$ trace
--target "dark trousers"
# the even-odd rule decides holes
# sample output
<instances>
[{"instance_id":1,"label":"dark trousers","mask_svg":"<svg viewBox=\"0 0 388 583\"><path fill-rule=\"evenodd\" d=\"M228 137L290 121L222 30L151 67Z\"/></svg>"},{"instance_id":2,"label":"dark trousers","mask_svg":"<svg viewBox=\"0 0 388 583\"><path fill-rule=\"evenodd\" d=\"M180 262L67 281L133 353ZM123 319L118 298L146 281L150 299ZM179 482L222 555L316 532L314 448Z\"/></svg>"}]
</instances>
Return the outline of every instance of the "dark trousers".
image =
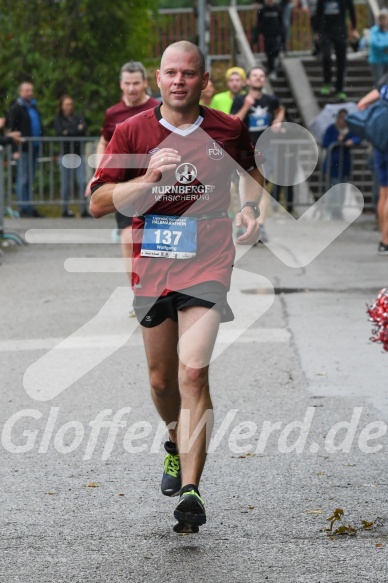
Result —
<instances>
[{"instance_id":1,"label":"dark trousers","mask_svg":"<svg viewBox=\"0 0 388 583\"><path fill-rule=\"evenodd\" d=\"M320 32L319 31L319 26L318 22L317 17L316 15L311 15L310 18L310 25L313 37L316 33ZM321 53L320 52L320 42L319 42L314 38L313 42L314 48L314 53L316 56Z\"/></svg>"},{"instance_id":2,"label":"dark trousers","mask_svg":"<svg viewBox=\"0 0 388 583\"><path fill-rule=\"evenodd\" d=\"M328 85L331 83L332 73L332 65L331 50L333 45L335 50L337 69L337 75L335 87L336 91L339 92L343 91L346 66L346 31L333 27L333 30L324 29L321 33L321 49L323 68L324 83Z\"/></svg>"},{"instance_id":3,"label":"dark trousers","mask_svg":"<svg viewBox=\"0 0 388 583\"><path fill-rule=\"evenodd\" d=\"M275 71L276 58L278 57L280 50L280 41L279 37L272 37L264 36L264 51L266 55L267 59L267 69L268 69L267 73L269 74Z\"/></svg>"}]
</instances>

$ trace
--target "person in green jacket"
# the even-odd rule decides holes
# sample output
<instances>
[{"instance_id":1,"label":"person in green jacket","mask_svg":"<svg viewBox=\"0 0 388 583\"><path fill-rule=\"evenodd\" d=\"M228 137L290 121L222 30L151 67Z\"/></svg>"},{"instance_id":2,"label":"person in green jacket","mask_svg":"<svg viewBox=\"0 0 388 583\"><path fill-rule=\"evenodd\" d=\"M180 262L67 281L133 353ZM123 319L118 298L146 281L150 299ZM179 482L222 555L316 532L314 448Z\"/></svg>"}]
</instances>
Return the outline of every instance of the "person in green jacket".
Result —
<instances>
[{"instance_id":1,"label":"person in green jacket","mask_svg":"<svg viewBox=\"0 0 388 583\"><path fill-rule=\"evenodd\" d=\"M210 107L228 114L230 113L233 101L236 96L241 93L244 93L244 89L246 84L246 74L243 68L237 67L231 67L226 72L226 82L228 89L227 91L216 94L211 101Z\"/></svg>"}]
</instances>

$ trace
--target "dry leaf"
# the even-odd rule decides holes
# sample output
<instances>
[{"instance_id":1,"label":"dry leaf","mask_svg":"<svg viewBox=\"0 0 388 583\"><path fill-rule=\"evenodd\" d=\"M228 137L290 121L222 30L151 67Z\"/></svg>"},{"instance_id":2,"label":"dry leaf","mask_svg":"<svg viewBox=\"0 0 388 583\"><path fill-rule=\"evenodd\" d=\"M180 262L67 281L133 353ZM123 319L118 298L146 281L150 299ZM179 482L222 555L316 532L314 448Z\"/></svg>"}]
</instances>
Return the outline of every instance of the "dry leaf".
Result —
<instances>
[{"instance_id":1,"label":"dry leaf","mask_svg":"<svg viewBox=\"0 0 388 583\"><path fill-rule=\"evenodd\" d=\"M50 491L46 493L49 495L54 495L57 493L55 492Z\"/></svg>"},{"instance_id":2,"label":"dry leaf","mask_svg":"<svg viewBox=\"0 0 388 583\"><path fill-rule=\"evenodd\" d=\"M99 486L99 485L95 483L91 482L93 483L89 483L87 487L94 488L100 487Z\"/></svg>"},{"instance_id":3,"label":"dry leaf","mask_svg":"<svg viewBox=\"0 0 388 583\"><path fill-rule=\"evenodd\" d=\"M322 510L320 509L316 510L306 510L305 513L312 514L322 514Z\"/></svg>"},{"instance_id":4,"label":"dry leaf","mask_svg":"<svg viewBox=\"0 0 388 583\"><path fill-rule=\"evenodd\" d=\"M125 494L123 493L119 493L118 496L125 496Z\"/></svg>"},{"instance_id":5,"label":"dry leaf","mask_svg":"<svg viewBox=\"0 0 388 583\"><path fill-rule=\"evenodd\" d=\"M374 524L374 521L370 521L362 520L361 523L362 521L363 528L364 530L368 530L372 528Z\"/></svg>"},{"instance_id":6,"label":"dry leaf","mask_svg":"<svg viewBox=\"0 0 388 583\"><path fill-rule=\"evenodd\" d=\"M333 533L333 535L343 535L354 536L357 534L357 530L354 526L353 528L349 523L344 523L344 524L336 529Z\"/></svg>"},{"instance_id":7,"label":"dry leaf","mask_svg":"<svg viewBox=\"0 0 388 583\"><path fill-rule=\"evenodd\" d=\"M331 533L334 535L342 535L355 536L357 533L357 528L353 527L347 522L343 522L344 512L342 508L336 508L331 517L327 518L328 521L330 521L330 527L326 531ZM342 524L333 532L333 526L336 521L338 521Z\"/></svg>"},{"instance_id":8,"label":"dry leaf","mask_svg":"<svg viewBox=\"0 0 388 583\"><path fill-rule=\"evenodd\" d=\"M378 548L382 548L384 545L380 543L376 543L378 544L374 545Z\"/></svg>"}]
</instances>

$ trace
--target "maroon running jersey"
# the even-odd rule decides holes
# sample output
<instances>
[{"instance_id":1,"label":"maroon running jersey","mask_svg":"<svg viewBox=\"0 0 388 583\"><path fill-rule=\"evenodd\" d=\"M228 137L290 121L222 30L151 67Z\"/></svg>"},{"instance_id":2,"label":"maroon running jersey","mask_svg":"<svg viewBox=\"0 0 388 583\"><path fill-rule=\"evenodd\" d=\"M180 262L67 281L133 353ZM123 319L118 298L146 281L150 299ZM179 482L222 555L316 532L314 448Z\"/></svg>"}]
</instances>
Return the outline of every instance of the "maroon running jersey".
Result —
<instances>
[{"instance_id":1,"label":"maroon running jersey","mask_svg":"<svg viewBox=\"0 0 388 583\"><path fill-rule=\"evenodd\" d=\"M160 102L154 98L150 97L146 102L138 106L127 106L123 100L116 104L106 110L103 126L101 129L101 134L108 143L113 135L116 125L123 122L127 119L149 109L151 109L160 104Z\"/></svg>"},{"instance_id":2,"label":"maroon running jersey","mask_svg":"<svg viewBox=\"0 0 388 583\"><path fill-rule=\"evenodd\" d=\"M132 283L136 295L157 297L171 291L175 291L208 281L217 281L229 288L231 273L235 252L232 237L232 224L225 212L230 204L230 187L231 175L235 170L248 171L256 167L257 158L247 128L239 119L202 106L197 121L187 129L181 130L171 125L161 117L160 106L136 116L117 126L92 184L92 191L101 184L126 182L144 174L152 154L163 148L172 148L178 151L182 162L173 170L165 172L159 182L152 184L135 200L131 200L137 215L188 216L197 218L197 245L196 256L189 259L176 259L161 257L141 257L141 236L136 238L136 230L142 233L145 218L133 217L133 272ZM117 209L125 214L125 209Z\"/></svg>"}]
</instances>

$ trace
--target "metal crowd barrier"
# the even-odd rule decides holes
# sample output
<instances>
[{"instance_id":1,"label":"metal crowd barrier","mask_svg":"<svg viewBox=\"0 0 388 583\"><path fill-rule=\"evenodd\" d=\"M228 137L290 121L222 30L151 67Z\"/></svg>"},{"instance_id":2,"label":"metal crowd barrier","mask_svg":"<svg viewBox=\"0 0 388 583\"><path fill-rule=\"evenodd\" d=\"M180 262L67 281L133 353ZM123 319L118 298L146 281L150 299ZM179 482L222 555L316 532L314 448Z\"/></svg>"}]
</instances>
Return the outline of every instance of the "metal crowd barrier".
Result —
<instances>
[{"instance_id":1,"label":"metal crowd barrier","mask_svg":"<svg viewBox=\"0 0 388 583\"><path fill-rule=\"evenodd\" d=\"M90 167L87 161L89 156L95 153L98 137L61 138L57 137L43 137L38 139L29 137L25 139L29 146L29 173L32 178L32 150L34 142L38 142L38 154L32 201L33 205L37 207L47 206L60 207L65 202L61 199L60 192L61 184L60 161L64 152L64 142L70 143L70 154L74 152L79 146L81 156L85 164L86 174L85 178L86 184L94 172L94 168ZM309 143L302 140L297 144L295 140L278 137L271 141L274 174L287 176L296 172L302 172L307 175L307 166L310 166L311 149ZM16 174L17 164L13 156L14 150L20 153L23 146L19 145L17 151L8 146L0 151L0 231L2 228L4 211L18 208L18 203L16 189ZM372 189L372 182L371 169L368 165L368 144L362 144L352 147L352 158L361 152L364 163L357 171L357 177L350 175L350 182L363 189L363 185L367 184L368 192L362 192L370 196ZM338 142L330 145L326 150L327 164L327 171L323 172L323 156L320 163L321 181L321 196L330 188L330 167L333 149L340 146L339 169L341 174L344 161L342 144ZM65 201L69 205L80 205L80 200L75 179L75 169L70 169L71 176L69 200ZM371 207L373 203L367 203L366 208ZM295 163L295 153L298 157ZM312 203L306 202L306 206Z\"/></svg>"},{"instance_id":2,"label":"metal crowd barrier","mask_svg":"<svg viewBox=\"0 0 388 583\"><path fill-rule=\"evenodd\" d=\"M30 183L33 176L33 148L38 147L37 165L33 185L32 203L35 207L48 206L61 206L64 202L61 198L60 193L61 183L60 162L64 153L64 146L65 142L69 144L70 155L80 148L80 155L85 165L86 174L85 179L86 184L94 172L94 168L90 168L87 162L88 156L95 153L98 137L80 137L76 138L56 137L42 137L38 138L24 138L23 143L28 143L28 170ZM4 150L1 164L0 187L3 192L3 202L5 209L18 209L18 204L16 188L17 170L17 162L14 157L15 151L20 155L22 151L22 143L16 149L8 145ZM71 177L70 182L70 195L65 204L77 206L80 202L75 181L76 169L70 168Z\"/></svg>"},{"instance_id":3,"label":"metal crowd barrier","mask_svg":"<svg viewBox=\"0 0 388 583\"><path fill-rule=\"evenodd\" d=\"M10 231L4 229L4 215L5 211L4 198L5 200L4 191L4 148L0 145L0 240L12 240L18 245L26 244L25 240L17 233ZM0 254L1 256L1 249Z\"/></svg>"}]
</instances>

